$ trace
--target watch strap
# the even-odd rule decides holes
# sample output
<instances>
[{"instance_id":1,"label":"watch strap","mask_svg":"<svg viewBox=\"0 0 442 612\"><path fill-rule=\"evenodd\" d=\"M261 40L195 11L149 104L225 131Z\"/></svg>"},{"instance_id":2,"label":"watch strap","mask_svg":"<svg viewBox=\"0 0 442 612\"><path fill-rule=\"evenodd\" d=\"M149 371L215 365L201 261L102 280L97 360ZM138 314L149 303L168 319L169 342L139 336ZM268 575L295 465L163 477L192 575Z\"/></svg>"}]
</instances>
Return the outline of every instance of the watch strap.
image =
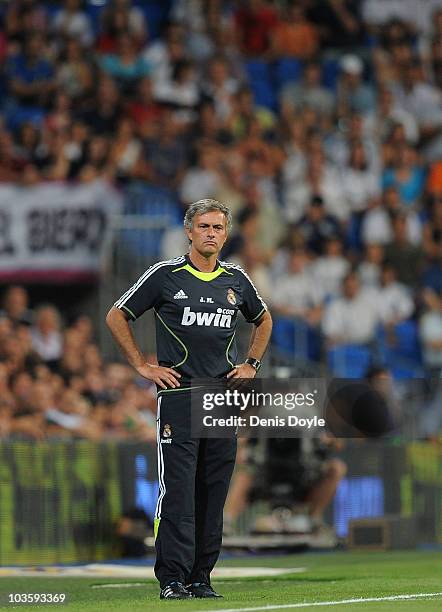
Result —
<instances>
[{"instance_id":1,"label":"watch strap","mask_svg":"<svg viewBox=\"0 0 442 612\"><path fill-rule=\"evenodd\" d=\"M257 359L250 357L248 357L244 362L250 365L258 372L261 366L261 361Z\"/></svg>"}]
</instances>

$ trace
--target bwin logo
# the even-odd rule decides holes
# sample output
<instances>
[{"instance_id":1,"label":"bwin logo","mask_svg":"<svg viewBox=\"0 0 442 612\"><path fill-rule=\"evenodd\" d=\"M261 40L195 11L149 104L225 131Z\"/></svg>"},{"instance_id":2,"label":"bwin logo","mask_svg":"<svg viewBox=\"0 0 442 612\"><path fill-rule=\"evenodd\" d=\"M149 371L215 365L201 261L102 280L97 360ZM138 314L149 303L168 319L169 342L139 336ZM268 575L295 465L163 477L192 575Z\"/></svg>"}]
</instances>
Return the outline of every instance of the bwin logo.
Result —
<instances>
[{"instance_id":1,"label":"bwin logo","mask_svg":"<svg viewBox=\"0 0 442 612\"><path fill-rule=\"evenodd\" d=\"M190 307L185 307L183 313L181 324L185 326L189 326L195 324L199 326L206 326L227 327L231 326L232 314L223 314L221 308L217 309L217 313L213 312L193 312Z\"/></svg>"}]
</instances>

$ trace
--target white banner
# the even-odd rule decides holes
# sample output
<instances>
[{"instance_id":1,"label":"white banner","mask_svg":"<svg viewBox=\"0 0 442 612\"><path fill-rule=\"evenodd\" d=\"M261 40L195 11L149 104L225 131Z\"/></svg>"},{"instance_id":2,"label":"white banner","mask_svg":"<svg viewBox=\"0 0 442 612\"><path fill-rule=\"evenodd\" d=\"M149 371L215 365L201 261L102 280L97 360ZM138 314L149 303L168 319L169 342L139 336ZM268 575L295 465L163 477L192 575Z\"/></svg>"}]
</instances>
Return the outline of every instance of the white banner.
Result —
<instances>
[{"instance_id":1,"label":"white banner","mask_svg":"<svg viewBox=\"0 0 442 612\"><path fill-rule=\"evenodd\" d=\"M113 214L120 212L122 205L122 197L111 185L101 181L87 184L71 185L59 183L46 183L31 187L23 187L7 184L0 184L0 280L25 280L29 282L43 280L70 279L96 276L100 271L103 255L110 237L110 221Z\"/></svg>"}]
</instances>

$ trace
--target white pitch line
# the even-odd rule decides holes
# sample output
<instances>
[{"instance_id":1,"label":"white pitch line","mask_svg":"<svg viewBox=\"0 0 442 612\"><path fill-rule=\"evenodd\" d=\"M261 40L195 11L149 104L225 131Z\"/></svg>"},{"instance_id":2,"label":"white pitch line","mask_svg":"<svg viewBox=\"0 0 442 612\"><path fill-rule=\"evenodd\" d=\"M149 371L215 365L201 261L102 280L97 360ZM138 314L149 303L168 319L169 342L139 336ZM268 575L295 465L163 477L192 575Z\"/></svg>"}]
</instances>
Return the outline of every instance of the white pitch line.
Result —
<instances>
[{"instance_id":1,"label":"white pitch line","mask_svg":"<svg viewBox=\"0 0 442 612\"><path fill-rule=\"evenodd\" d=\"M238 608L229 609L221 608L214 610L210 610L207 612L250 612L285 609L324 606L330 606L357 603L364 603L390 601L409 600L438 597L442 596L442 592L435 592L437 593L432 593L400 595L377 597L348 599L344 600L289 604L271 605L262 606L258 607Z\"/></svg>"},{"instance_id":2,"label":"white pitch line","mask_svg":"<svg viewBox=\"0 0 442 612\"><path fill-rule=\"evenodd\" d=\"M94 589L101 588L124 588L141 587L145 587L147 586L147 582L138 583L132 582L134 583L118 583L104 584L92 585L91 589L92 588Z\"/></svg>"}]
</instances>

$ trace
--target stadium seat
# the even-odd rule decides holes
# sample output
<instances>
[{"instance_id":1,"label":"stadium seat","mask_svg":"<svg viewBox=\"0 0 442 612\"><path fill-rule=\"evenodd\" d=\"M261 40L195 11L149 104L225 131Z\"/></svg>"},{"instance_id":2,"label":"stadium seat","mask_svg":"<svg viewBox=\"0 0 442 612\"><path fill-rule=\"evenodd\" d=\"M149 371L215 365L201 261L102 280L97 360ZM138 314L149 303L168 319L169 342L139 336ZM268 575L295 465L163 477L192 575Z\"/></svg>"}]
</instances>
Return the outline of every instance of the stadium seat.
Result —
<instances>
[{"instance_id":1,"label":"stadium seat","mask_svg":"<svg viewBox=\"0 0 442 612\"><path fill-rule=\"evenodd\" d=\"M298 358L307 361L318 361L320 357L320 352L321 346L320 337L316 330L300 319L296 319L276 316L273 321L272 344L274 348L280 355L291 359Z\"/></svg>"},{"instance_id":2,"label":"stadium seat","mask_svg":"<svg viewBox=\"0 0 442 612\"><path fill-rule=\"evenodd\" d=\"M250 81L270 81L270 73L268 63L261 60L255 59L246 61L244 66L247 75Z\"/></svg>"},{"instance_id":3,"label":"stadium seat","mask_svg":"<svg viewBox=\"0 0 442 612\"><path fill-rule=\"evenodd\" d=\"M349 223L346 230L346 234L345 238L346 246L351 250L358 252L362 251L363 246L361 239L361 232L362 218L360 215L352 214L350 218Z\"/></svg>"},{"instance_id":4,"label":"stadium seat","mask_svg":"<svg viewBox=\"0 0 442 612\"><path fill-rule=\"evenodd\" d=\"M173 225L182 222L180 208L174 193L166 189L150 186L143 183L136 183L129 186L124 192L126 193L124 215L142 215L149 218L152 222L152 227L143 227L125 228L121 230L121 238L131 252L139 256L156 257L160 256L160 249L165 225ZM155 226L158 221L158 227Z\"/></svg>"},{"instance_id":5,"label":"stadium seat","mask_svg":"<svg viewBox=\"0 0 442 612\"><path fill-rule=\"evenodd\" d=\"M327 59L323 61L322 68L323 74L322 81L324 86L334 92L336 91L338 78L340 73L339 62L335 59Z\"/></svg>"},{"instance_id":6,"label":"stadium seat","mask_svg":"<svg viewBox=\"0 0 442 612\"><path fill-rule=\"evenodd\" d=\"M282 58L276 62L274 68L274 74L278 91L282 87L288 82L295 82L299 80L301 76L302 72L302 64L299 59L293 58Z\"/></svg>"},{"instance_id":7,"label":"stadium seat","mask_svg":"<svg viewBox=\"0 0 442 612\"><path fill-rule=\"evenodd\" d=\"M17 130L25 123L30 123L38 127L42 125L45 117L45 112L40 108L29 106L30 107L16 105L5 109L5 116L7 127L12 130Z\"/></svg>"},{"instance_id":8,"label":"stadium seat","mask_svg":"<svg viewBox=\"0 0 442 612\"><path fill-rule=\"evenodd\" d=\"M102 0L100 3L95 0L88 0L85 7L85 10L91 21L93 30L96 36L99 33L101 24L101 13L104 7L108 4L107 0Z\"/></svg>"},{"instance_id":9,"label":"stadium seat","mask_svg":"<svg viewBox=\"0 0 442 612\"><path fill-rule=\"evenodd\" d=\"M327 351L327 362L333 376L340 378L363 378L369 366L372 357L369 349L362 345L356 345L350 344L337 346L332 348Z\"/></svg>"},{"instance_id":10,"label":"stadium seat","mask_svg":"<svg viewBox=\"0 0 442 612\"><path fill-rule=\"evenodd\" d=\"M413 320L407 320L401 322L394 327L394 335L395 341L394 345L389 344L385 329L381 327L378 331L377 336L378 347L380 352L380 357L383 363L391 372L395 379L402 379L413 378L423 376L421 348L419 340L418 329L417 323Z\"/></svg>"},{"instance_id":11,"label":"stadium seat","mask_svg":"<svg viewBox=\"0 0 442 612\"><path fill-rule=\"evenodd\" d=\"M267 108L273 111L277 111L277 98L276 94L275 89L270 82L264 81L251 81L251 87L254 95L255 105Z\"/></svg>"},{"instance_id":12,"label":"stadium seat","mask_svg":"<svg viewBox=\"0 0 442 612\"><path fill-rule=\"evenodd\" d=\"M147 24L147 28L149 35L149 40L151 41L159 37L163 26L167 18L171 3L169 0L163 0L161 3L156 0L145 0L138 2L134 2L134 5L141 9L143 11Z\"/></svg>"}]
</instances>

